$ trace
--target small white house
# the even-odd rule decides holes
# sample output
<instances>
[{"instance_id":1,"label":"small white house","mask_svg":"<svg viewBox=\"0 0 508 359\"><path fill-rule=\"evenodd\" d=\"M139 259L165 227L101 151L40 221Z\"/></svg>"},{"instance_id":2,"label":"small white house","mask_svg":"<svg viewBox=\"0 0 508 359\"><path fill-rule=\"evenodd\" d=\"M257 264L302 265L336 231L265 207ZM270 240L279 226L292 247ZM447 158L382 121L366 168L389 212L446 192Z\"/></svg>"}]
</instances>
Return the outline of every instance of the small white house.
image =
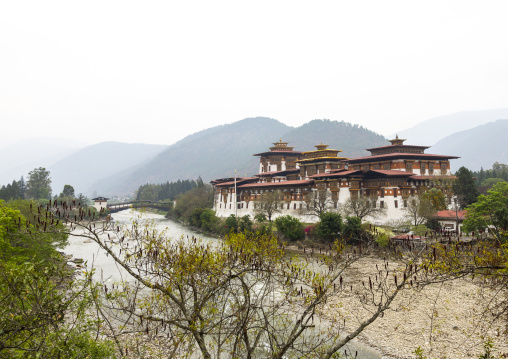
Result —
<instances>
[{"instance_id":1,"label":"small white house","mask_svg":"<svg viewBox=\"0 0 508 359\"><path fill-rule=\"evenodd\" d=\"M91 199L94 200L94 207L95 207L97 211L99 211L104 208L105 209L107 208L107 204L108 198L104 197L98 197Z\"/></svg>"},{"instance_id":2,"label":"small white house","mask_svg":"<svg viewBox=\"0 0 508 359\"><path fill-rule=\"evenodd\" d=\"M465 218L466 211L464 210L459 211L449 210L443 210L435 213L433 217L437 219L439 223L442 228L451 231L456 231L458 226L460 231L462 231L462 224Z\"/></svg>"}]
</instances>

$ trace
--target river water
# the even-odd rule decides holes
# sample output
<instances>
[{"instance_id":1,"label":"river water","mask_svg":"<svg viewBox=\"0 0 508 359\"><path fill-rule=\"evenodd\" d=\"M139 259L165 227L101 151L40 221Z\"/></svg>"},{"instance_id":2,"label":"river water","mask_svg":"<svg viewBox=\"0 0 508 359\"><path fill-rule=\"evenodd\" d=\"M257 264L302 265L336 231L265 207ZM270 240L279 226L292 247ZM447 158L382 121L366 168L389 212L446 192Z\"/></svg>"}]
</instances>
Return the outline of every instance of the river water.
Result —
<instances>
[{"instance_id":1,"label":"river water","mask_svg":"<svg viewBox=\"0 0 508 359\"><path fill-rule=\"evenodd\" d=\"M80 258L85 261L88 270L94 268L96 273L96 278L107 283L113 283L124 279L128 279L128 275L125 270L117 265L115 261L102 250L97 243L78 236L69 236L69 245L65 248L64 252L76 258ZM157 214L141 212L129 209L124 211L118 212L112 215L114 221L120 226L130 224L135 219L152 221L158 230L165 230L168 237L176 239L181 237L188 238L196 237L211 244L218 243L219 239L206 236L200 233L195 232L173 220L164 218L164 216ZM354 353L358 351L358 359L379 359L383 356L376 350L354 340L347 348L348 352ZM79 235L79 230L74 233Z\"/></svg>"}]
</instances>

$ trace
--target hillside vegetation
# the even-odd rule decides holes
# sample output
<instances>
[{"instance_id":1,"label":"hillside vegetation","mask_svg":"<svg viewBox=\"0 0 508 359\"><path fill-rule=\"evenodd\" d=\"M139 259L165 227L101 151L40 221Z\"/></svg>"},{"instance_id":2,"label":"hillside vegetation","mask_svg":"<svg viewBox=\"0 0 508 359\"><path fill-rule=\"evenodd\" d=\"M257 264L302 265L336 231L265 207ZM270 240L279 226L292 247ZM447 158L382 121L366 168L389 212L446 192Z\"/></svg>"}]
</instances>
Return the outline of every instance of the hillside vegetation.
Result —
<instances>
[{"instance_id":1,"label":"hillside vegetation","mask_svg":"<svg viewBox=\"0 0 508 359\"><path fill-rule=\"evenodd\" d=\"M268 150L272 143L282 139L301 151L313 150L314 146L322 142L328 144L330 148L341 149L345 157L360 156L368 153L363 149L388 144L382 136L360 126L342 122L326 120L314 120L295 129L273 119L259 117L245 119L234 123L215 127L193 134L174 144L130 173L117 174L93 184L92 188L103 195L129 194L144 183L159 183L200 177L206 182L216 178L233 177L236 169L238 176L250 176L259 172L259 159L251 155Z\"/></svg>"}]
</instances>

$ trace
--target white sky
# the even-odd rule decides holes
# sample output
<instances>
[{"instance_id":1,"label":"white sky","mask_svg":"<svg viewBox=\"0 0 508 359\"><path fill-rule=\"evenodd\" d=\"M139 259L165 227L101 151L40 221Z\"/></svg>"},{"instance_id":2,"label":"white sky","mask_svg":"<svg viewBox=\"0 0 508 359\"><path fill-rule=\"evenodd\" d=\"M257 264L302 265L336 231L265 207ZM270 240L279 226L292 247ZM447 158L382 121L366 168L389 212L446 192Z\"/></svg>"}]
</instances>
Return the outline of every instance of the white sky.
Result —
<instances>
[{"instance_id":1,"label":"white sky","mask_svg":"<svg viewBox=\"0 0 508 359\"><path fill-rule=\"evenodd\" d=\"M269 1L59 1L1 1L0 9L0 144L11 143L24 138L46 136L75 138L83 142L93 143L107 140L170 144L198 130L255 116L268 116L295 127L318 117L357 123L386 135L402 130L428 118L460 111L508 107L508 1L494 1Z\"/></svg>"}]
</instances>

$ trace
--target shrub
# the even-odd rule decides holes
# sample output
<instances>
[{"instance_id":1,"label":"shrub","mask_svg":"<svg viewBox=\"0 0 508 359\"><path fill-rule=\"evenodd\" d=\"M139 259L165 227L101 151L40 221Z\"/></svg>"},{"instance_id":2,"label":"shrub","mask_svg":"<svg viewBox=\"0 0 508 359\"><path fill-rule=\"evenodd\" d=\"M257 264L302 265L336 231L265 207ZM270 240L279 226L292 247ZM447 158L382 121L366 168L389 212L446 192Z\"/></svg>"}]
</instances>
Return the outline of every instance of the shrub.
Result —
<instances>
[{"instance_id":1,"label":"shrub","mask_svg":"<svg viewBox=\"0 0 508 359\"><path fill-rule=\"evenodd\" d=\"M364 231L362 227L361 220L359 217L346 217L346 222L344 226L344 231L343 231L345 238L350 239L356 239L354 240L360 239L363 237Z\"/></svg>"},{"instance_id":2,"label":"shrub","mask_svg":"<svg viewBox=\"0 0 508 359\"><path fill-rule=\"evenodd\" d=\"M287 238L292 241L303 239L305 235L303 224L296 218L289 215L281 216L275 219L275 224L280 232Z\"/></svg>"},{"instance_id":3,"label":"shrub","mask_svg":"<svg viewBox=\"0 0 508 359\"><path fill-rule=\"evenodd\" d=\"M237 219L235 215L231 214L226 220L225 223L225 227L227 232L230 233L228 232L234 231L236 234L238 231L238 223Z\"/></svg>"},{"instance_id":4,"label":"shrub","mask_svg":"<svg viewBox=\"0 0 508 359\"><path fill-rule=\"evenodd\" d=\"M252 232L252 227L253 223L249 215L246 215L238 219L238 228L240 232Z\"/></svg>"},{"instance_id":5,"label":"shrub","mask_svg":"<svg viewBox=\"0 0 508 359\"><path fill-rule=\"evenodd\" d=\"M215 231L217 224L220 220L216 216L214 211L210 209L206 209L201 213L200 218L201 222L201 226L204 230L212 232Z\"/></svg>"},{"instance_id":6,"label":"shrub","mask_svg":"<svg viewBox=\"0 0 508 359\"><path fill-rule=\"evenodd\" d=\"M317 235L322 239L330 241L337 238L343 230L344 226L342 219L342 217L339 213L331 212L325 212L320 215L320 222L317 228Z\"/></svg>"}]
</instances>

